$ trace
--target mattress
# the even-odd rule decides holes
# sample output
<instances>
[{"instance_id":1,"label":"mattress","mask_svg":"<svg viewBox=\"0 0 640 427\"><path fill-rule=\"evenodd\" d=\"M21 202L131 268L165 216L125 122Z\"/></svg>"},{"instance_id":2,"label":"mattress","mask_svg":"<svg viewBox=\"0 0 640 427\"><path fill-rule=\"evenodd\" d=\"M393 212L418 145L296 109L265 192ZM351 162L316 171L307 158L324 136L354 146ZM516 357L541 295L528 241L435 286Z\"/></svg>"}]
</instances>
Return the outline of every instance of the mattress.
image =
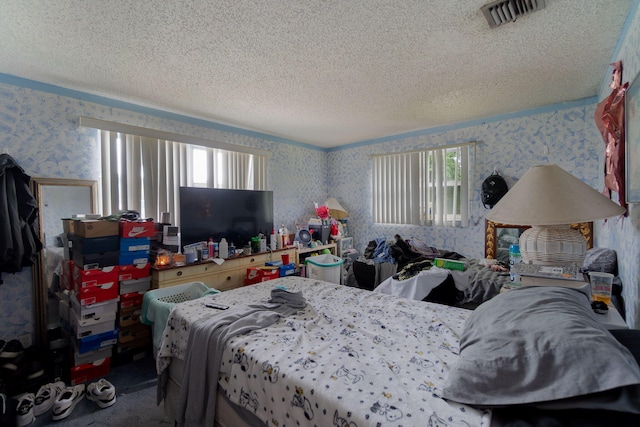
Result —
<instances>
[{"instance_id":1,"label":"mattress","mask_svg":"<svg viewBox=\"0 0 640 427\"><path fill-rule=\"evenodd\" d=\"M206 307L205 303L212 299L231 308L268 300L272 289L279 287L304 294L307 304L305 308L264 328L230 338L224 347L217 385L208 388L210 393L220 392L225 396L217 399L217 422L221 425L231 425L226 417L238 416L238 411L228 409L241 407L240 413L251 414L250 421L278 426L351 425L459 425L490 426L491 412L443 400L440 395L449 371L458 358L460 334L470 310L383 295L359 289L297 277L286 277L178 304L170 314L157 358L158 373L170 377L165 388L165 412L173 419L180 419L175 397L187 392L180 387L190 329L195 323L219 314L219 310Z\"/></svg>"}]
</instances>

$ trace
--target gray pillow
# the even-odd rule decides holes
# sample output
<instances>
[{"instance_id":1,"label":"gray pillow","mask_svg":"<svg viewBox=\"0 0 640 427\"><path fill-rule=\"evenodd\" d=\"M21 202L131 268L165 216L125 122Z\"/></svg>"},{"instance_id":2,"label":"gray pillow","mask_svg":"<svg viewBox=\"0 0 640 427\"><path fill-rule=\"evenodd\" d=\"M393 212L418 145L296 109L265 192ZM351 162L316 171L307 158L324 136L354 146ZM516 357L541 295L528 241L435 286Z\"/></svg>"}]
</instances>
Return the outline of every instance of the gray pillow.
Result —
<instances>
[{"instance_id":1,"label":"gray pillow","mask_svg":"<svg viewBox=\"0 0 640 427\"><path fill-rule=\"evenodd\" d=\"M615 339L597 319L586 296L575 289L555 287L524 287L503 293L479 306L467 320L460 342L460 357L450 372L443 393L444 398L467 404L489 406L537 403L586 395L640 383L640 368L629 351Z\"/></svg>"}]
</instances>

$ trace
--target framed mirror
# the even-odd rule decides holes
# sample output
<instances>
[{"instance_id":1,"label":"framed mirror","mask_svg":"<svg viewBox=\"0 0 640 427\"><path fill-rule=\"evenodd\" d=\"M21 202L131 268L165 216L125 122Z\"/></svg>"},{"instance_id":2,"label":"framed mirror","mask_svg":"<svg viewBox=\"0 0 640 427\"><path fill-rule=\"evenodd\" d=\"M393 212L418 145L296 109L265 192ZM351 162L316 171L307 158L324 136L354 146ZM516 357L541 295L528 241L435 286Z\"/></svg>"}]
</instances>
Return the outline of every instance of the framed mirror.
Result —
<instances>
[{"instance_id":1,"label":"framed mirror","mask_svg":"<svg viewBox=\"0 0 640 427\"><path fill-rule=\"evenodd\" d=\"M496 259L508 263L509 261L509 249L510 245L519 243L519 238L523 231L531 227L530 226L503 224L493 222L489 220L485 220L485 258ZM593 222L571 224L571 227L580 231L585 238L587 243L587 249L593 248Z\"/></svg>"},{"instance_id":2,"label":"framed mirror","mask_svg":"<svg viewBox=\"0 0 640 427\"><path fill-rule=\"evenodd\" d=\"M33 267L35 343L42 348L48 348L47 332L49 327L58 322L58 298L56 294L58 290L58 283L56 279L61 261L65 259L63 241L60 236L63 232L63 218L69 218L75 214L97 213L98 203L97 181L89 180L46 178L31 178L31 190L38 203L40 237L43 244L43 249L38 255Z\"/></svg>"}]
</instances>

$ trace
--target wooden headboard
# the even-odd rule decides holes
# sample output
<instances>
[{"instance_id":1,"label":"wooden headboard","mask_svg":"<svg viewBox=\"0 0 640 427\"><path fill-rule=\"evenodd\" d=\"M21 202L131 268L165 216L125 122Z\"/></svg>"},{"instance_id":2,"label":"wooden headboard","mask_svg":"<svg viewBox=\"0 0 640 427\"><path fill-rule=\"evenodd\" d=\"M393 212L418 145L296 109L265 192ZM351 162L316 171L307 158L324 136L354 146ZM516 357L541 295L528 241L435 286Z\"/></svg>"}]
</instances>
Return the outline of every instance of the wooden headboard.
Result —
<instances>
[{"instance_id":1,"label":"wooden headboard","mask_svg":"<svg viewBox=\"0 0 640 427\"><path fill-rule=\"evenodd\" d=\"M519 231L518 235L531 226L513 225L497 223L485 219L485 257L488 258L496 259L499 247L498 236L498 229L503 228L520 230ZM581 223L571 224L571 228L579 230L585 238L587 243L587 249L591 249L593 246L593 222Z\"/></svg>"}]
</instances>

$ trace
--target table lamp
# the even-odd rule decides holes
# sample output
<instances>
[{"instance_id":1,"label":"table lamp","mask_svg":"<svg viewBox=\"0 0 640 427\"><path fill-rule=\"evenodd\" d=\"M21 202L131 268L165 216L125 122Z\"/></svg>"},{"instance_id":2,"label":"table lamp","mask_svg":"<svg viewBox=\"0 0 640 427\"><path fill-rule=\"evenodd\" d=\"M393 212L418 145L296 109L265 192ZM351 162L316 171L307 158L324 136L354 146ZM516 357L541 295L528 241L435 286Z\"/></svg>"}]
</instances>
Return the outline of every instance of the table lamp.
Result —
<instances>
[{"instance_id":1,"label":"table lamp","mask_svg":"<svg viewBox=\"0 0 640 427\"><path fill-rule=\"evenodd\" d=\"M331 217L337 220L344 219L348 217L348 213L346 211L336 199L330 196L325 202L325 206L329 207Z\"/></svg>"},{"instance_id":2,"label":"table lamp","mask_svg":"<svg viewBox=\"0 0 640 427\"><path fill-rule=\"evenodd\" d=\"M569 224L598 220L623 214L626 210L591 187L554 164L532 166L522 177L491 210L486 216L488 220L508 224L532 225L520 237L520 251L524 262L540 265L567 265L576 264L579 268L584 260L586 252L586 241L580 232L571 228Z\"/></svg>"}]
</instances>

